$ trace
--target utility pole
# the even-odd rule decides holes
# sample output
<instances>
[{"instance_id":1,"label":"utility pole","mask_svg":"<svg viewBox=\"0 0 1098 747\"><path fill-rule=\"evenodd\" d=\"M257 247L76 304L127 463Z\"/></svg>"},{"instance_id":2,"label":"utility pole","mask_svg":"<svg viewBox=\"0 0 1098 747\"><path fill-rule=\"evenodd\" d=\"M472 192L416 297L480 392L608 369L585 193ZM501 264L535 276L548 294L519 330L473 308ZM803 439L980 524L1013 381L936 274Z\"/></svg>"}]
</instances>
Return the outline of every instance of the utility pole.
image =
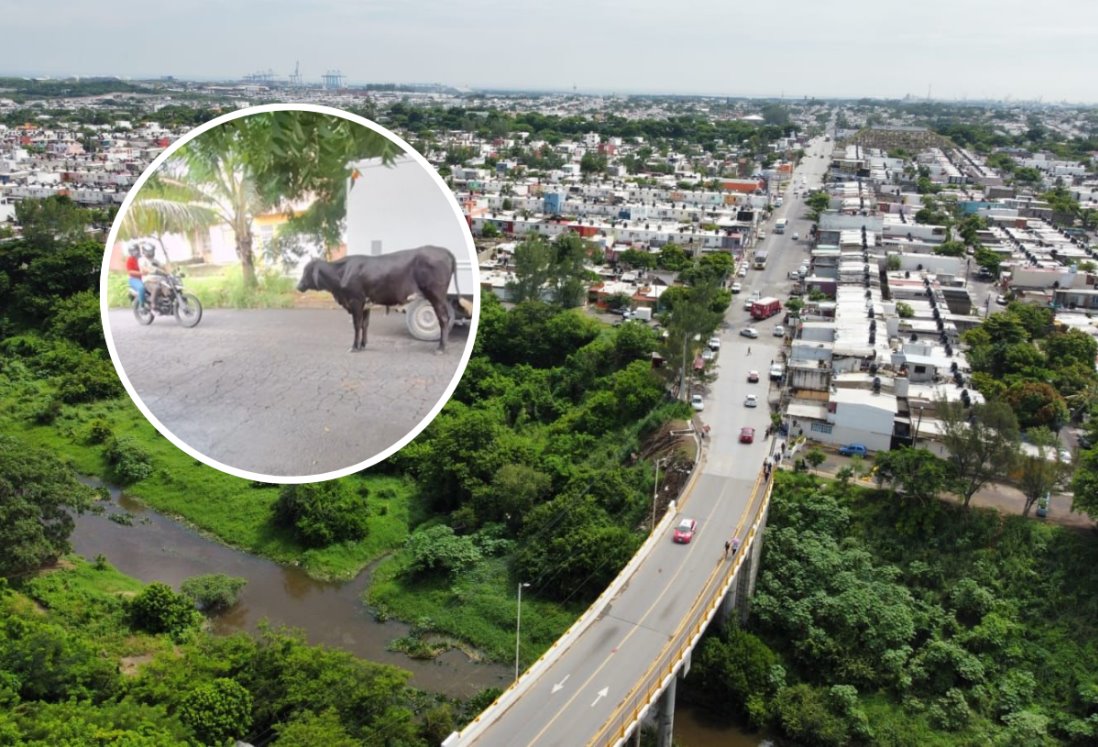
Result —
<instances>
[{"instance_id":1,"label":"utility pole","mask_svg":"<svg viewBox=\"0 0 1098 747\"><path fill-rule=\"evenodd\" d=\"M521 608L522 588L531 586L529 583L519 582L518 585L517 606L516 627L515 667L515 672L514 679L517 681L519 674L520 638L521 614Z\"/></svg>"}]
</instances>

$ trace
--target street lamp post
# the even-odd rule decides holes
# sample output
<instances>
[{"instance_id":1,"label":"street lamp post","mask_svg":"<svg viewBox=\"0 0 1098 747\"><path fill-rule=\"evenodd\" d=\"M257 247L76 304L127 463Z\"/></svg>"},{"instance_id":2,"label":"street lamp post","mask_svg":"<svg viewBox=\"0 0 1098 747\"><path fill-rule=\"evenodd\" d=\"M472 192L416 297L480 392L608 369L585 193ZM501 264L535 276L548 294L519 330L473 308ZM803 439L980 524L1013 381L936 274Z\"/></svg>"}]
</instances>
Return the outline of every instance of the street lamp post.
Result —
<instances>
[{"instance_id":1,"label":"street lamp post","mask_svg":"<svg viewBox=\"0 0 1098 747\"><path fill-rule=\"evenodd\" d=\"M664 457L656 460L655 465L655 483L653 493L651 526L650 531L654 531L654 527L656 522L656 515L657 501L659 482L659 471L661 462L666 462L669 457Z\"/></svg>"},{"instance_id":2,"label":"street lamp post","mask_svg":"<svg viewBox=\"0 0 1098 747\"><path fill-rule=\"evenodd\" d=\"M517 588L518 592L517 597L516 634L515 663L515 672L514 679L517 681L519 674L520 640L521 618L521 606L522 592L523 588L528 588L531 584L523 582L519 582Z\"/></svg>"}]
</instances>

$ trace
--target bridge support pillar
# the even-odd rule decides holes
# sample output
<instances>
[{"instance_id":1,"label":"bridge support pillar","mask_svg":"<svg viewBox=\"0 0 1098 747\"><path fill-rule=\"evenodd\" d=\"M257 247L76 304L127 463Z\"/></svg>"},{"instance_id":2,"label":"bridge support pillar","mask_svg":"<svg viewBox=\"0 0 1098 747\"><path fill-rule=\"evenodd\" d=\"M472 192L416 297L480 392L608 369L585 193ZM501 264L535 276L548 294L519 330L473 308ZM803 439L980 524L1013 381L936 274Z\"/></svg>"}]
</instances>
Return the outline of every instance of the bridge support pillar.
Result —
<instances>
[{"instance_id":1,"label":"bridge support pillar","mask_svg":"<svg viewBox=\"0 0 1098 747\"><path fill-rule=\"evenodd\" d=\"M735 585L737 602L736 607L740 615L740 625L746 625L750 611L750 602L754 592L759 567L761 563L761 555L769 509L769 504L763 515L749 552L740 569L737 581Z\"/></svg>"},{"instance_id":2,"label":"bridge support pillar","mask_svg":"<svg viewBox=\"0 0 1098 747\"><path fill-rule=\"evenodd\" d=\"M678 676L672 678L666 689L661 696L658 704L657 727L657 747L672 747L673 726Z\"/></svg>"}]
</instances>

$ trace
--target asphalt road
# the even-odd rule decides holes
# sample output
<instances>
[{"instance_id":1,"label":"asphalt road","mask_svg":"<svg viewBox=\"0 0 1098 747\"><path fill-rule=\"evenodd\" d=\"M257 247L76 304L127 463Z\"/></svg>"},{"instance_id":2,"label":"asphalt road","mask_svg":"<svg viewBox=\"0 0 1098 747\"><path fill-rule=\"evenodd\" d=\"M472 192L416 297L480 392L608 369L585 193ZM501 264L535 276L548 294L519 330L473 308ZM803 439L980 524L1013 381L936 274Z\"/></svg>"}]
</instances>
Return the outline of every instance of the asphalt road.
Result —
<instances>
[{"instance_id":1,"label":"asphalt road","mask_svg":"<svg viewBox=\"0 0 1098 747\"><path fill-rule=\"evenodd\" d=\"M223 464L266 476L312 476L356 465L387 449L416 427L442 397L458 367L469 338L467 328L454 327L446 354L436 355L437 343L417 341L406 332L403 314L374 310L365 352L349 353L353 333L349 315L342 310L216 310L207 310L198 326L186 330L172 318L158 318L148 327L139 325L128 310L111 310L108 320L121 365L145 405L169 431L199 452Z\"/></svg>"},{"instance_id":2,"label":"asphalt road","mask_svg":"<svg viewBox=\"0 0 1098 747\"><path fill-rule=\"evenodd\" d=\"M585 744L607 722L676 632L717 564L724 562L724 541L745 534L751 518L747 514L751 490L773 442L762 437L769 420L767 367L779 355L782 340L771 335L781 316L753 324L740 296L736 297L722 327L717 380L707 389L701 419L711 427L702 472L690 493L681 500L673 525L685 516L697 519L699 528L693 541L685 546L673 543L670 528L599 618L534 681L526 693L494 721L478 739L460 743L506 747L525 745L572 747ZM755 290L784 299L791 282L785 278L808 254L803 243L791 241L794 230L805 236L810 223L804 216L803 202L790 192L775 216L790 218L789 233L766 239L771 258L765 271L752 271L742 281L745 295ZM825 160L808 158L796 178L806 173L810 187L819 181ZM756 441L751 445L738 443L742 426L756 427ZM739 329L750 324L761 331L758 339L739 337ZM757 395L761 406L751 409L742 403L749 392ZM758 370L763 380L755 384L747 383L747 371Z\"/></svg>"}]
</instances>

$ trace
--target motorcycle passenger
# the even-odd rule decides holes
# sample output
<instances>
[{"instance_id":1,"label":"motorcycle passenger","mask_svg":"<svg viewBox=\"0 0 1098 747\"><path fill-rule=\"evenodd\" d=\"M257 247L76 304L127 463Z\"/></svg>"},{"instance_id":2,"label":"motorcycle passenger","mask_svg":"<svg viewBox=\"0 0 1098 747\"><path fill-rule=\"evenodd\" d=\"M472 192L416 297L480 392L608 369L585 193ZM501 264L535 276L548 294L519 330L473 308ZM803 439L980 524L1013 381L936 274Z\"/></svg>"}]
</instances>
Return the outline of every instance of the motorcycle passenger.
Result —
<instances>
[{"instance_id":1,"label":"motorcycle passenger","mask_svg":"<svg viewBox=\"0 0 1098 747\"><path fill-rule=\"evenodd\" d=\"M139 261L142 274L142 280L150 297L150 308L156 311L159 296L163 288L162 277L167 274L167 270L160 262L155 259L155 246L149 242L144 242L141 247L142 256Z\"/></svg>"},{"instance_id":2,"label":"motorcycle passenger","mask_svg":"<svg viewBox=\"0 0 1098 747\"><path fill-rule=\"evenodd\" d=\"M139 261L140 249L138 245L134 244L128 248L128 256L125 264L128 276L128 282L129 286L136 294L138 299L139 305L145 305L146 299L146 291L145 286L142 280L142 274Z\"/></svg>"}]
</instances>

